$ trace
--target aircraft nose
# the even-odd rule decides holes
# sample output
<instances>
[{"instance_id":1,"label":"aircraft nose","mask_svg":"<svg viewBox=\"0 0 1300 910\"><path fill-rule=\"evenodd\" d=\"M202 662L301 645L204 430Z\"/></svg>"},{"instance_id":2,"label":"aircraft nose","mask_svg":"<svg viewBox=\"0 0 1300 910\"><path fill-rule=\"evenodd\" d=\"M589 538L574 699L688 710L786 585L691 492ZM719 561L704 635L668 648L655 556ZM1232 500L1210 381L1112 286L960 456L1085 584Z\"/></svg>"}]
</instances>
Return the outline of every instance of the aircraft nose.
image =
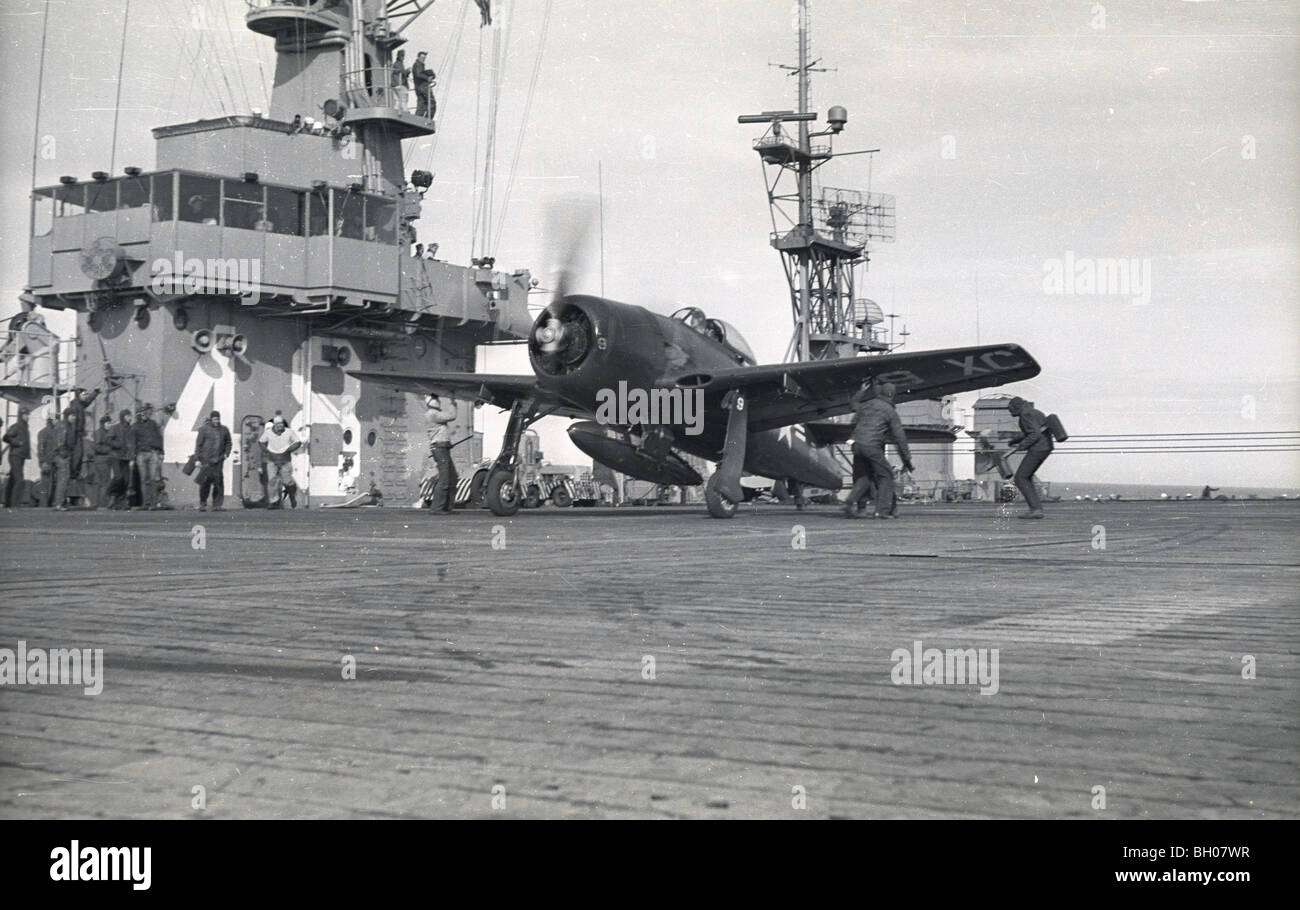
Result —
<instances>
[{"instance_id":1,"label":"aircraft nose","mask_svg":"<svg viewBox=\"0 0 1300 910\"><path fill-rule=\"evenodd\" d=\"M535 324L529 340L530 353L539 370L546 375L556 376L565 375L578 369L585 360L594 346L594 329L590 315L569 297L557 301L540 314Z\"/></svg>"}]
</instances>

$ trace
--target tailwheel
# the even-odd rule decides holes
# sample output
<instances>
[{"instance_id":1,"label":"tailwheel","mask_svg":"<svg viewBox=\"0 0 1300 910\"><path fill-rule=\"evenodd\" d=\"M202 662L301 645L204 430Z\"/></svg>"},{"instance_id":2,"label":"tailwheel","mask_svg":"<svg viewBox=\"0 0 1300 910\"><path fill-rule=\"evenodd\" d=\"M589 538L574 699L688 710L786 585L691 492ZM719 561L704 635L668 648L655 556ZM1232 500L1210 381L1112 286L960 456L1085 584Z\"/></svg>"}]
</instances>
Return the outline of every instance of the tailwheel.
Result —
<instances>
[{"instance_id":1,"label":"tailwheel","mask_svg":"<svg viewBox=\"0 0 1300 910\"><path fill-rule=\"evenodd\" d=\"M705 500L710 515L715 518L726 519L734 517L738 507L737 503L729 499L717 489L719 476L716 471L707 481L705 487Z\"/></svg>"},{"instance_id":2,"label":"tailwheel","mask_svg":"<svg viewBox=\"0 0 1300 910\"><path fill-rule=\"evenodd\" d=\"M504 471L493 472L489 477L485 487L485 497L488 506L495 515L503 517L512 516L519 510L522 500L512 472Z\"/></svg>"}]
</instances>

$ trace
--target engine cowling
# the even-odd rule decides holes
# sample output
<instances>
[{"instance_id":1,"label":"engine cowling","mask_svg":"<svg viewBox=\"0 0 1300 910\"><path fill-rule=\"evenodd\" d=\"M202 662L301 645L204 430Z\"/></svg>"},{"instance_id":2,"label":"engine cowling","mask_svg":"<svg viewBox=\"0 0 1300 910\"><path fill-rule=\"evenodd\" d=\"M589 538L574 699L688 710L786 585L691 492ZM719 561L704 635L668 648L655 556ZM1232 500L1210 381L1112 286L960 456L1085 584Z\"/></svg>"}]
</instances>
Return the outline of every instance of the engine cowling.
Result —
<instances>
[{"instance_id":1,"label":"engine cowling","mask_svg":"<svg viewBox=\"0 0 1300 910\"><path fill-rule=\"evenodd\" d=\"M555 305L544 310L535 321L529 336L529 353L534 366L540 373L550 376L564 376L578 369L595 346L595 333L591 319L585 310L575 304L565 302L563 306Z\"/></svg>"}]
</instances>

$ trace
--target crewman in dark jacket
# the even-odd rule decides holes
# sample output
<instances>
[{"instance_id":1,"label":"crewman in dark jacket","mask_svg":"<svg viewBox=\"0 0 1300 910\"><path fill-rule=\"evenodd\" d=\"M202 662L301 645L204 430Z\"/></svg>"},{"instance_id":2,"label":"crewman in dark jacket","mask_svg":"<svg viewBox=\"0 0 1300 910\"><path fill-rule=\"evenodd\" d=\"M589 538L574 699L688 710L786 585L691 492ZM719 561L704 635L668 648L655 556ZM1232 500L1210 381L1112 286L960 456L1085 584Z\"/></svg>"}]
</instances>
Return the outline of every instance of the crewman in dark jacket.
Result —
<instances>
[{"instance_id":1,"label":"crewman in dark jacket","mask_svg":"<svg viewBox=\"0 0 1300 910\"><path fill-rule=\"evenodd\" d=\"M845 506L846 517L858 518L857 503L871 485L875 485L875 519L896 518L896 507L892 469L885 457L884 448L887 441L891 441L897 446L906 471L913 469L905 433L893 404L895 386L889 382L877 386L867 385L852 399L856 410L852 437L854 455L865 460L867 472L855 482Z\"/></svg>"},{"instance_id":2,"label":"crewman in dark jacket","mask_svg":"<svg viewBox=\"0 0 1300 910\"><path fill-rule=\"evenodd\" d=\"M63 419L54 431L54 485L52 501L56 510L65 510L64 500L66 499L68 483L71 477L71 467L72 461L81 441L76 429L76 415L70 410L64 412Z\"/></svg>"},{"instance_id":3,"label":"crewman in dark jacket","mask_svg":"<svg viewBox=\"0 0 1300 910\"><path fill-rule=\"evenodd\" d=\"M130 410L122 409L119 415L119 421L108 430L109 458L113 468L113 477L111 483L111 505L115 508L125 508L129 506L133 472L134 453L132 446L132 416Z\"/></svg>"},{"instance_id":4,"label":"crewman in dark jacket","mask_svg":"<svg viewBox=\"0 0 1300 910\"><path fill-rule=\"evenodd\" d=\"M433 97L432 90L436 80L436 76L433 70L426 65L427 52L422 51L417 54L417 59L411 70L411 74L417 97L417 106L416 115L432 119L436 111L436 102Z\"/></svg>"},{"instance_id":5,"label":"crewman in dark jacket","mask_svg":"<svg viewBox=\"0 0 1300 910\"><path fill-rule=\"evenodd\" d=\"M1022 519L1040 519L1044 517L1040 498L1034 484L1034 474L1054 449L1053 439L1047 428L1045 415L1033 407L1033 402L1014 396L1008 403L1008 412L1018 417L1020 433L1009 440L1013 452L1022 451L1026 453L1014 475L1014 482L1026 501L1029 510L1016 516Z\"/></svg>"},{"instance_id":6,"label":"crewman in dark jacket","mask_svg":"<svg viewBox=\"0 0 1300 910\"><path fill-rule=\"evenodd\" d=\"M57 427L54 418L46 416L46 426L39 431L37 437L37 456L38 464L41 474L41 484L40 505L45 508L50 506L53 493L55 468L54 463L54 453L56 442Z\"/></svg>"},{"instance_id":7,"label":"crewman in dark jacket","mask_svg":"<svg viewBox=\"0 0 1300 910\"><path fill-rule=\"evenodd\" d=\"M98 395L100 390L88 391L77 387L74 391L72 402L67 406L65 413L73 415L76 436L76 440L70 468L72 478L78 478L82 477L82 463L84 459L84 440L87 429L87 415L89 407Z\"/></svg>"},{"instance_id":8,"label":"crewman in dark jacket","mask_svg":"<svg viewBox=\"0 0 1300 910\"><path fill-rule=\"evenodd\" d=\"M164 452L163 435L160 427L153 419L153 410L151 405L146 403L138 410L136 423L132 426L131 443L140 477L142 509L160 509L158 498L159 485L162 478L162 461Z\"/></svg>"},{"instance_id":9,"label":"crewman in dark jacket","mask_svg":"<svg viewBox=\"0 0 1300 910\"><path fill-rule=\"evenodd\" d=\"M223 510L224 492L224 460L231 454L232 442L228 429L221 425L220 413L215 410L210 413L209 421L198 431L194 456L200 465L199 485L200 511L206 511L209 492L212 497L213 511Z\"/></svg>"},{"instance_id":10,"label":"crewman in dark jacket","mask_svg":"<svg viewBox=\"0 0 1300 910\"><path fill-rule=\"evenodd\" d=\"M116 466L111 437L113 430L111 415L105 414L101 418L93 437L94 475L96 494L94 501L96 507L109 507L112 498L111 491Z\"/></svg>"},{"instance_id":11,"label":"crewman in dark jacket","mask_svg":"<svg viewBox=\"0 0 1300 910\"><path fill-rule=\"evenodd\" d=\"M24 464L31 454L31 443L28 422L29 409L24 406L19 408L16 422L4 433L3 442L8 446L9 476L4 495L4 507L13 508L19 506L18 497L22 489Z\"/></svg>"}]
</instances>

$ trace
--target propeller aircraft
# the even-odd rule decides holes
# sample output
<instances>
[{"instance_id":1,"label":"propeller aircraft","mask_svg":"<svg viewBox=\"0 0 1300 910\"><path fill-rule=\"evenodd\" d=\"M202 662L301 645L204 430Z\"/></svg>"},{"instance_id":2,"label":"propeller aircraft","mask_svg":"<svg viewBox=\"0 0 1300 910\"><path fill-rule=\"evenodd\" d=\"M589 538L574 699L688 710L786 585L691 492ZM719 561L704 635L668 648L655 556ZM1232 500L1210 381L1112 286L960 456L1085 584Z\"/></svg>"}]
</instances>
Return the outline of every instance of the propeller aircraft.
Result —
<instances>
[{"instance_id":1,"label":"propeller aircraft","mask_svg":"<svg viewBox=\"0 0 1300 910\"><path fill-rule=\"evenodd\" d=\"M717 518L731 518L742 500L741 471L824 489L841 488L841 468L826 446L847 439L848 426L827 419L852 411L851 397L867 382L895 384L896 402L932 398L1029 379L1041 372L1038 363L1017 344L1003 344L792 363L760 364L735 328L690 306L665 317L642 307L594 296L566 293L563 282L552 303L537 317L527 339L532 375L351 371L359 379L402 390L474 400L511 411L501 449L488 475L484 498L494 514L508 517L518 511L522 497L517 477L519 440L534 421L552 415L578 419L567 431L573 443L600 463L629 476L662 484L699 485L704 478L677 453L691 454L718 463L704 487L708 513ZM699 409L666 406L691 395ZM622 400L618 408L609 407L614 389Z\"/></svg>"}]
</instances>

